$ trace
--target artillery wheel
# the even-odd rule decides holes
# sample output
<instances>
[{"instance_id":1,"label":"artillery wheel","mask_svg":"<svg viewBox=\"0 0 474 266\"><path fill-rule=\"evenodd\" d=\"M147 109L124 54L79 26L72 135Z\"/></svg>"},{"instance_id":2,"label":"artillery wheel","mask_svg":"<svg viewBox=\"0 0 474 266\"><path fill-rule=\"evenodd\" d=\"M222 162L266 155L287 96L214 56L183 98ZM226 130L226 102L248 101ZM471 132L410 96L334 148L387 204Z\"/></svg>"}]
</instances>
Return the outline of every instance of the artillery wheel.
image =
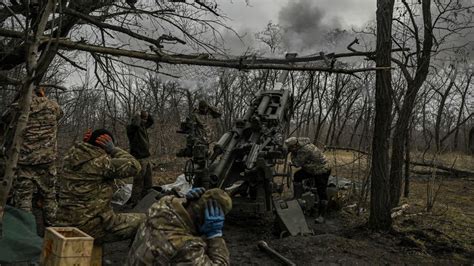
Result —
<instances>
[{"instance_id":1,"label":"artillery wheel","mask_svg":"<svg viewBox=\"0 0 474 266\"><path fill-rule=\"evenodd\" d=\"M194 175L194 163L192 159L190 159L186 161L184 169L185 180L190 183L192 182Z\"/></svg>"}]
</instances>

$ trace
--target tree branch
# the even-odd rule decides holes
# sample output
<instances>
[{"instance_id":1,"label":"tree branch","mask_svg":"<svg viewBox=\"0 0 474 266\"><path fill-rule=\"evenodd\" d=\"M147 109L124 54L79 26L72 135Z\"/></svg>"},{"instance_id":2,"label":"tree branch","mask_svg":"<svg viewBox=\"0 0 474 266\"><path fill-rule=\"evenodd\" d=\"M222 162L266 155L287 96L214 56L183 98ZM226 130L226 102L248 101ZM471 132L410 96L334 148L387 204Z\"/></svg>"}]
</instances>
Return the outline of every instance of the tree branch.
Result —
<instances>
[{"instance_id":1,"label":"tree branch","mask_svg":"<svg viewBox=\"0 0 474 266\"><path fill-rule=\"evenodd\" d=\"M311 65L289 65L289 60L280 60L281 64L266 63L265 60L244 60L243 58L239 60L217 59L208 58L209 55L202 56L202 55L193 56L185 55L169 55L161 52L158 54L153 54L139 51L93 45L80 42L74 42L67 39L52 39L44 36L43 42L51 41L57 45L61 49L68 49L107 54L115 56L121 56L151 61L158 63L175 64L194 65L214 67L232 68L241 70L262 69L290 70L295 71L316 71L332 73L351 74L361 72L374 71L380 69L387 69L391 67L375 68L342 69L327 67L323 67ZM0 29L0 36L16 38L22 38L24 33L4 29Z\"/></svg>"}]
</instances>

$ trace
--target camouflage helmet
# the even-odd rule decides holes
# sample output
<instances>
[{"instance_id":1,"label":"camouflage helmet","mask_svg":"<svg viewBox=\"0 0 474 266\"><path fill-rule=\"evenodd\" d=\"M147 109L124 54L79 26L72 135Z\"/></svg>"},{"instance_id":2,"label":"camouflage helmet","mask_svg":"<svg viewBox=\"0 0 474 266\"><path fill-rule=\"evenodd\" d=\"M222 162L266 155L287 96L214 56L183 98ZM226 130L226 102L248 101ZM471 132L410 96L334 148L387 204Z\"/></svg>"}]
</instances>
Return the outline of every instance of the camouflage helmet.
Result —
<instances>
[{"instance_id":1,"label":"camouflage helmet","mask_svg":"<svg viewBox=\"0 0 474 266\"><path fill-rule=\"evenodd\" d=\"M298 143L298 138L294 137L289 137L291 138L286 139L284 143L289 149L296 147Z\"/></svg>"},{"instance_id":2,"label":"camouflage helmet","mask_svg":"<svg viewBox=\"0 0 474 266\"><path fill-rule=\"evenodd\" d=\"M227 214L232 208L232 200L228 193L221 189L217 188L207 190L193 205L192 204L193 208L196 212L197 213L202 215L206 207L206 204L209 199L213 199L217 201L225 214Z\"/></svg>"},{"instance_id":3,"label":"camouflage helmet","mask_svg":"<svg viewBox=\"0 0 474 266\"><path fill-rule=\"evenodd\" d=\"M310 139L306 137L291 137L287 139L286 139L284 143L286 147L290 150L295 150L307 144L311 143Z\"/></svg>"}]
</instances>

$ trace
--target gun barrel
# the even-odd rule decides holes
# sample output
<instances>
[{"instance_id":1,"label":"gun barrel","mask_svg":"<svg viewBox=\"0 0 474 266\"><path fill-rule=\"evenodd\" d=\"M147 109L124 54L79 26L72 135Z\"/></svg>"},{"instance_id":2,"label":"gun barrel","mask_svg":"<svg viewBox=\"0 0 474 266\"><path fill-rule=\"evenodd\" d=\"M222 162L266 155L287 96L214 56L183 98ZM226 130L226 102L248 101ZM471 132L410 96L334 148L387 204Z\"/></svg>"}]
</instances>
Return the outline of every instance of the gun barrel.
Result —
<instances>
[{"instance_id":1,"label":"gun barrel","mask_svg":"<svg viewBox=\"0 0 474 266\"><path fill-rule=\"evenodd\" d=\"M223 186L222 185L221 179L225 174L224 172L228 164L231 157L234 146L237 144L237 139L235 135L233 135L223 154L214 170L210 176L211 180L215 181L219 181L218 186L219 187Z\"/></svg>"},{"instance_id":2,"label":"gun barrel","mask_svg":"<svg viewBox=\"0 0 474 266\"><path fill-rule=\"evenodd\" d=\"M257 243L259 249L277 258L286 265L292 266L296 266L296 264L282 255L281 254L270 247L268 245L265 241L262 240Z\"/></svg>"},{"instance_id":3,"label":"gun barrel","mask_svg":"<svg viewBox=\"0 0 474 266\"><path fill-rule=\"evenodd\" d=\"M284 91L282 95L280 103L280 107L277 112L276 115L276 116L279 120L280 121L284 121L285 117L286 110L285 110L287 107L289 99L289 93L288 91Z\"/></svg>"},{"instance_id":4,"label":"gun barrel","mask_svg":"<svg viewBox=\"0 0 474 266\"><path fill-rule=\"evenodd\" d=\"M269 103L270 103L271 98L272 97L268 95L264 95L258 107L257 111L258 115L264 115Z\"/></svg>"},{"instance_id":5,"label":"gun barrel","mask_svg":"<svg viewBox=\"0 0 474 266\"><path fill-rule=\"evenodd\" d=\"M223 153L227 144L228 144L233 135L232 132L226 132L219 140L215 145L214 148L214 153L219 155Z\"/></svg>"}]
</instances>

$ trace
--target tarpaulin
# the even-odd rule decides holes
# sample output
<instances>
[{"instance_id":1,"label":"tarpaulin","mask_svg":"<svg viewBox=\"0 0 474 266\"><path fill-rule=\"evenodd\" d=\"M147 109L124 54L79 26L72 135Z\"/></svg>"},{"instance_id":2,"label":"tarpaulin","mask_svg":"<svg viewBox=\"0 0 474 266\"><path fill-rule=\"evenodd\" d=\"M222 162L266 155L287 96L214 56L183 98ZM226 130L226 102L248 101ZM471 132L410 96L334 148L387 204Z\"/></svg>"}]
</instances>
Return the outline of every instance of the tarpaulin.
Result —
<instances>
[{"instance_id":1,"label":"tarpaulin","mask_svg":"<svg viewBox=\"0 0 474 266\"><path fill-rule=\"evenodd\" d=\"M11 263L30 263L39 261L42 247L42 239L37 235L35 218L33 214L12 207L7 205L3 220L3 237L0 241L0 265L3 265Z\"/></svg>"}]
</instances>

